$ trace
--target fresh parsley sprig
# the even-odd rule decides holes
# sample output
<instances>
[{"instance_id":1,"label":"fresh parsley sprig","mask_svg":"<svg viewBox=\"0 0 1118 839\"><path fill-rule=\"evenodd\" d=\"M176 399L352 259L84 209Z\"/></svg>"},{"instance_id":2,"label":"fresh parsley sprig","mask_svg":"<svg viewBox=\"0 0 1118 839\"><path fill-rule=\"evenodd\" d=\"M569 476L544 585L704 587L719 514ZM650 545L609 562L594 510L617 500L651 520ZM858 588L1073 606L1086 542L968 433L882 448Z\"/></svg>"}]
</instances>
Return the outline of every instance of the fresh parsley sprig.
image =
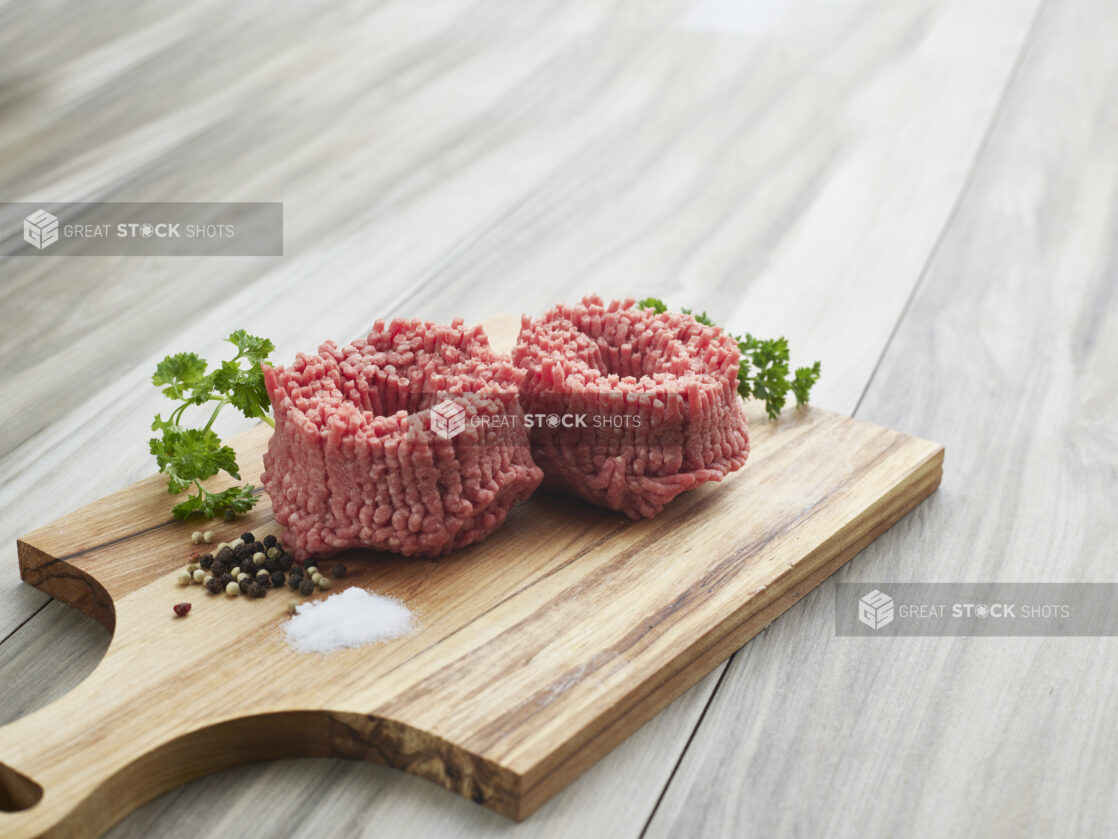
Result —
<instances>
[{"instance_id":1,"label":"fresh parsley sprig","mask_svg":"<svg viewBox=\"0 0 1118 839\"><path fill-rule=\"evenodd\" d=\"M776 419L786 403L789 390L800 406L808 404L810 391L821 375L821 362L817 361L809 367L800 367L791 372L788 342L784 337L773 339L759 339L748 333L738 336L728 333L737 342L741 356L738 374L738 392L744 398L754 397L764 401L769 419ZM668 311L667 305L660 299L649 297L637 302L640 308L660 313ZM698 322L708 326L715 325L706 312L695 314L688 308L682 308L682 313L691 315Z\"/></svg>"},{"instance_id":2,"label":"fresh parsley sprig","mask_svg":"<svg viewBox=\"0 0 1118 839\"><path fill-rule=\"evenodd\" d=\"M203 481L223 471L239 481L240 475L234 450L222 442L212 427L222 409L231 404L247 417L261 419L274 427L261 365L274 348L271 341L237 330L226 339L238 349L236 355L210 372L206 361L193 353L179 353L167 356L157 366L151 381L170 399L180 403L165 420L158 413L150 428L161 435L148 440L150 451L155 456L160 472L168 475L168 493L174 496L192 489L198 490L173 507L173 515L180 520L195 516L210 518L226 513L242 513L252 508L257 501L253 485L238 485L219 492L211 492L202 485ZM211 414L203 427L185 427L182 417L190 407L214 404Z\"/></svg>"}]
</instances>

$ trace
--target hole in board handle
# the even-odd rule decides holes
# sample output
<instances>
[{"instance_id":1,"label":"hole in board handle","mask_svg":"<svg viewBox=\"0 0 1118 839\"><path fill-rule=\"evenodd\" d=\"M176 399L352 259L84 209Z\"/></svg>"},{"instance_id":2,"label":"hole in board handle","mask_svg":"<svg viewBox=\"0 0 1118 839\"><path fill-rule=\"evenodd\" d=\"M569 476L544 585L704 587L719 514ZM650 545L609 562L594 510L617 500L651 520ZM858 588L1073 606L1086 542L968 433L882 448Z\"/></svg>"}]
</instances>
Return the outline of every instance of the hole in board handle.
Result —
<instances>
[{"instance_id":1,"label":"hole in board handle","mask_svg":"<svg viewBox=\"0 0 1118 839\"><path fill-rule=\"evenodd\" d=\"M43 789L39 784L21 773L0 762L0 812L18 812L26 810L36 805L42 797Z\"/></svg>"}]
</instances>

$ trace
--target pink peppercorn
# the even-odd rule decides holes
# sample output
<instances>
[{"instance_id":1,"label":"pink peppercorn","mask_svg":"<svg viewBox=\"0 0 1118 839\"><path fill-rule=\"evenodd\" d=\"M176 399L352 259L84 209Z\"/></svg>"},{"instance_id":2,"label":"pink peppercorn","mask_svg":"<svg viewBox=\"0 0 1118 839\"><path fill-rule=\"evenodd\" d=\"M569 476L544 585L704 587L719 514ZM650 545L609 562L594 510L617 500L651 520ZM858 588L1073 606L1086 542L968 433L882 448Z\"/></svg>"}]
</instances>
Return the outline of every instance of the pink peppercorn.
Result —
<instances>
[{"instance_id":1,"label":"pink peppercorn","mask_svg":"<svg viewBox=\"0 0 1118 839\"><path fill-rule=\"evenodd\" d=\"M183 602L174 605L173 610L176 615L180 617L186 616L189 612L191 608L191 603L187 602Z\"/></svg>"}]
</instances>

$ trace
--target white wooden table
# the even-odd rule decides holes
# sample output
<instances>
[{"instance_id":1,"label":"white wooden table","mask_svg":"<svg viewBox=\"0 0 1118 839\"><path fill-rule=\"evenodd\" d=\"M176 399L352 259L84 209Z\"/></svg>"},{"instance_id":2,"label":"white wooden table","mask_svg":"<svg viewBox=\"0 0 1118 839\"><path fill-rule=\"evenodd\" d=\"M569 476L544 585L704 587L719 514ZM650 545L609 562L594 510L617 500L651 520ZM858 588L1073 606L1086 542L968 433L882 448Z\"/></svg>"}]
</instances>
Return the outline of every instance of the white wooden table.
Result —
<instances>
[{"instance_id":1,"label":"white wooden table","mask_svg":"<svg viewBox=\"0 0 1118 839\"><path fill-rule=\"evenodd\" d=\"M629 0L380 2L157 2L135 10L114 2L0 2L0 201L283 201L286 255L273 258L0 258L0 723L23 715L65 692L93 668L109 639L99 625L18 582L14 537L152 471L145 429L162 400L147 380L158 357L185 347L216 355L220 338L238 326L274 337L281 360L328 337L355 337L379 315L480 319L496 310L534 312L584 294L655 296L708 311L729 328L789 336L796 361L824 360L816 403L946 444L942 489L832 578L847 581L1114 581L1118 546L1118 54L1113 0ZM119 824L111 836L772 836L1113 835L1117 827L1118 642L1110 638L835 638L829 581L528 820L519 826L423 781L377 766L312 760L253 766L205 777L154 800Z\"/></svg>"}]
</instances>

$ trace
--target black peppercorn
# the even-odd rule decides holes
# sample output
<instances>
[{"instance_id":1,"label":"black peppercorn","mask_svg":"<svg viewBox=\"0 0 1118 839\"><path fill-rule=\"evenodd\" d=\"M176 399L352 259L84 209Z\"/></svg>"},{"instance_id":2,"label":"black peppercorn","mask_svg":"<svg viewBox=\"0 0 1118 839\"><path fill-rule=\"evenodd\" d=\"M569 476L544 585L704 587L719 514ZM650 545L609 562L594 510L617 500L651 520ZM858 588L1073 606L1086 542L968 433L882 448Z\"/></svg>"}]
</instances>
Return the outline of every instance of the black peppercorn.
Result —
<instances>
[{"instance_id":1,"label":"black peppercorn","mask_svg":"<svg viewBox=\"0 0 1118 839\"><path fill-rule=\"evenodd\" d=\"M293 558L290 553L285 552L279 557L278 561L280 569L286 571L292 570L294 563Z\"/></svg>"},{"instance_id":2,"label":"black peppercorn","mask_svg":"<svg viewBox=\"0 0 1118 839\"><path fill-rule=\"evenodd\" d=\"M302 595L307 596L311 595L316 589L315 584L309 579L303 579L299 587L299 590Z\"/></svg>"},{"instance_id":3,"label":"black peppercorn","mask_svg":"<svg viewBox=\"0 0 1118 839\"><path fill-rule=\"evenodd\" d=\"M212 594L218 594L224 590L224 584L221 579L215 576L211 576L205 583L205 588Z\"/></svg>"},{"instance_id":4,"label":"black peppercorn","mask_svg":"<svg viewBox=\"0 0 1118 839\"><path fill-rule=\"evenodd\" d=\"M231 574L226 572L221 575L221 579L223 583L227 585L229 583L234 581L234 580Z\"/></svg>"},{"instance_id":5,"label":"black peppercorn","mask_svg":"<svg viewBox=\"0 0 1118 839\"><path fill-rule=\"evenodd\" d=\"M294 567L290 569L290 576L299 578L303 577L305 573L302 566L295 565Z\"/></svg>"},{"instance_id":6,"label":"black peppercorn","mask_svg":"<svg viewBox=\"0 0 1118 839\"><path fill-rule=\"evenodd\" d=\"M212 564L210 569L214 576L221 576L231 569L226 563L219 559L215 559Z\"/></svg>"},{"instance_id":7,"label":"black peppercorn","mask_svg":"<svg viewBox=\"0 0 1118 839\"><path fill-rule=\"evenodd\" d=\"M277 570L272 573L270 577L273 588L282 588L285 580L284 575L282 571Z\"/></svg>"},{"instance_id":8,"label":"black peppercorn","mask_svg":"<svg viewBox=\"0 0 1118 839\"><path fill-rule=\"evenodd\" d=\"M238 582L238 587L240 588L241 592L246 594L249 593L249 586L254 584L250 577L245 577Z\"/></svg>"},{"instance_id":9,"label":"black peppercorn","mask_svg":"<svg viewBox=\"0 0 1118 839\"><path fill-rule=\"evenodd\" d=\"M228 563L234 558L234 551L226 545L218 551L215 557L215 559Z\"/></svg>"},{"instance_id":10,"label":"black peppercorn","mask_svg":"<svg viewBox=\"0 0 1118 839\"><path fill-rule=\"evenodd\" d=\"M287 585L293 590L298 589L303 578L299 576L292 574L287 580Z\"/></svg>"},{"instance_id":11,"label":"black peppercorn","mask_svg":"<svg viewBox=\"0 0 1118 839\"><path fill-rule=\"evenodd\" d=\"M255 539L254 535L250 532L246 532L241 534L239 538L246 544L252 543Z\"/></svg>"},{"instance_id":12,"label":"black peppercorn","mask_svg":"<svg viewBox=\"0 0 1118 839\"><path fill-rule=\"evenodd\" d=\"M261 597L265 596L265 590L258 582L247 582L247 585L241 590L246 594L252 597Z\"/></svg>"},{"instance_id":13,"label":"black peppercorn","mask_svg":"<svg viewBox=\"0 0 1118 839\"><path fill-rule=\"evenodd\" d=\"M279 561L275 559L267 559L264 564L264 567L271 573L275 573L280 571Z\"/></svg>"},{"instance_id":14,"label":"black peppercorn","mask_svg":"<svg viewBox=\"0 0 1118 839\"><path fill-rule=\"evenodd\" d=\"M232 522L236 520L236 513L233 509L229 508L224 511L224 520L227 522Z\"/></svg>"},{"instance_id":15,"label":"black peppercorn","mask_svg":"<svg viewBox=\"0 0 1118 839\"><path fill-rule=\"evenodd\" d=\"M348 570L345 565L339 564L334 566L331 572L335 578L342 578L346 576L348 572Z\"/></svg>"},{"instance_id":16,"label":"black peppercorn","mask_svg":"<svg viewBox=\"0 0 1118 839\"><path fill-rule=\"evenodd\" d=\"M201 568L205 570L210 570L214 561L214 558L212 554L205 554L199 558L198 563Z\"/></svg>"},{"instance_id":17,"label":"black peppercorn","mask_svg":"<svg viewBox=\"0 0 1118 839\"><path fill-rule=\"evenodd\" d=\"M276 546L277 542L277 538L273 534L269 534L264 538L263 543L267 548L271 548Z\"/></svg>"},{"instance_id":18,"label":"black peppercorn","mask_svg":"<svg viewBox=\"0 0 1118 839\"><path fill-rule=\"evenodd\" d=\"M252 553L245 544L242 544L233 549L233 554L236 559L243 562L247 558L251 558Z\"/></svg>"}]
</instances>

